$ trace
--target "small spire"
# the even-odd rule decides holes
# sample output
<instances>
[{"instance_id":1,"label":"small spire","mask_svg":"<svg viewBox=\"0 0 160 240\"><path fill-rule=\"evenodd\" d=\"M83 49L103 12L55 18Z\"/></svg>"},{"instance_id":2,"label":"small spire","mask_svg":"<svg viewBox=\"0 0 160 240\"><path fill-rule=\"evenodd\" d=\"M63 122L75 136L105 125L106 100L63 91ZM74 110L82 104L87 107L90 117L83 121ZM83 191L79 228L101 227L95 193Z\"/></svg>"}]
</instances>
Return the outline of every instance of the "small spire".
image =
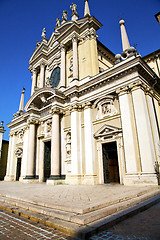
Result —
<instances>
[{"instance_id":1,"label":"small spire","mask_svg":"<svg viewBox=\"0 0 160 240\"><path fill-rule=\"evenodd\" d=\"M21 93L21 98L19 108L19 112L21 112L22 114L24 107L24 93L25 93L24 89L25 91L24 87Z\"/></svg>"},{"instance_id":2,"label":"small spire","mask_svg":"<svg viewBox=\"0 0 160 240\"><path fill-rule=\"evenodd\" d=\"M85 4L85 6L84 17L89 16L91 16L90 13L89 7L88 0L84 0Z\"/></svg>"},{"instance_id":3,"label":"small spire","mask_svg":"<svg viewBox=\"0 0 160 240\"><path fill-rule=\"evenodd\" d=\"M124 24L125 24L125 22L122 18L119 23L121 28L121 32L122 42L123 51L124 51L129 48L130 48L130 46L127 34Z\"/></svg>"}]
</instances>

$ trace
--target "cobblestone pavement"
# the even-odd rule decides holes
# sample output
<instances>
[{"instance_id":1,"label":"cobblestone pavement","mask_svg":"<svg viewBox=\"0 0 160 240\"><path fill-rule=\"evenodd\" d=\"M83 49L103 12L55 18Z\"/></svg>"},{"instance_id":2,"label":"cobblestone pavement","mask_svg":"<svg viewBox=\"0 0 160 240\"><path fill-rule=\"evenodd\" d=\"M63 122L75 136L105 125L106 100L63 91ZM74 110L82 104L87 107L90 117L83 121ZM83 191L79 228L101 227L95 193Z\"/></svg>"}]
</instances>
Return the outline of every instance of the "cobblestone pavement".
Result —
<instances>
[{"instance_id":1,"label":"cobblestone pavement","mask_svg":"<svg viewBox=\"0 0 160 240\"><path fill-rule=\"evenodd\" d=\"M71 237L66 234L60 232L51 228L42 225L37 223L31 222L31 221L15 215L7 212L3 210L0 210L0 240L39 240L37 239L42 240L46 239L51 240L53 239L58 240L64 240L71 239Z\"/></svg>"},{"instance_id":2,"label":"cobblestone pavement","mask_svg":"<svg viewBox=\"0 0 160 240\"><path fill-rule=\"evenodd\" d=\"M96 235L89 239L92 240L106 240L104 239L113 240L160 240L160 202L149 209L123 221L111 228Z\"/></svg>"},{"instance_id":3,"label":"cobblestone pavement","mask_svg":"<svg viewBox=\"0 0 160 240\"><path fill-rule=\"evenodd\" d=\"M120 223L109 229L91 237L90 240L106 240L104 239L113 240L160 240L160 202L147 210L136 215ZM30 240L34 239L39 240L46 239L53 240L51 239L61 240L74 239L67 235L51 228L42 225L12 214L2 210L0 213L0 239L3 240L9 240L7 239L14 240L12 239L19 240Z\"/></svg>"}]
</instances>

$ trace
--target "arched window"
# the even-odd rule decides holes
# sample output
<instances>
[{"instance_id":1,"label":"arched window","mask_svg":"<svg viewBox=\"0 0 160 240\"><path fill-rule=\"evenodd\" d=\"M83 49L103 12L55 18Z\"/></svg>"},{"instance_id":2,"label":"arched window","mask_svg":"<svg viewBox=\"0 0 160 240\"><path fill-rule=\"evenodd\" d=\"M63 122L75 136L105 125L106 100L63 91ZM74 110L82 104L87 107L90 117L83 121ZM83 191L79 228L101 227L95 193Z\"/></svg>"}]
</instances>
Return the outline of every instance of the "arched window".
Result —
<instances>
[{"instance_id":1,"label":"arched window","mask_svg":"<svg viewBox=\"0 0 160 240\"><path fill-rule=\"evenodd\" d=\"M50 77L52 85L53 88L57 87L60 81L60 67L56 67L53 71L51 75L51 79Z\"/></svg>"}]
</instances>

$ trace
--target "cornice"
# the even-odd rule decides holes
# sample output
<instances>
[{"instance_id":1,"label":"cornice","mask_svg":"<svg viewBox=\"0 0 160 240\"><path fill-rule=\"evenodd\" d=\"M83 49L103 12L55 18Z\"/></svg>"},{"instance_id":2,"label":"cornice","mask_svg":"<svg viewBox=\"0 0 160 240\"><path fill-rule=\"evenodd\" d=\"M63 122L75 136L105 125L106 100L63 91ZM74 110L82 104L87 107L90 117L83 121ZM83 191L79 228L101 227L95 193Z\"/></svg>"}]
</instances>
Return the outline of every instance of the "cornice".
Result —
<instances>
[{"instance_id":1,"label":"cornice","mask_svg":"<svg viewBox=\"0 0 160 240\"><path fill-rule=\"evenodd\" d=\"M81 85L79 80L79 86L70 87L64 91L65 96L69 97L70 98L76 95L78 97L79 97L99 88L109 84L109 83L113 82L118 79L118 80L124 78L124 77L133 73L137 73L137 77L143 81L148 85L152 85L154 80L153 79L154 73L150 67L145 63L141 57L137 57L137 58L133 57L133 58L128 59L105 71L93 77L87 82ZM115 89L120 87L115 85ZM134 81L137 81L136 77ZM120 84L122 85L122 81ZM125 81L124 84L126 84ZM129 79L128 82L130 81ZM160 83L159 86L160 88ZM156 87L158 90L157 86Z\"/></svg>"}]
</instances>

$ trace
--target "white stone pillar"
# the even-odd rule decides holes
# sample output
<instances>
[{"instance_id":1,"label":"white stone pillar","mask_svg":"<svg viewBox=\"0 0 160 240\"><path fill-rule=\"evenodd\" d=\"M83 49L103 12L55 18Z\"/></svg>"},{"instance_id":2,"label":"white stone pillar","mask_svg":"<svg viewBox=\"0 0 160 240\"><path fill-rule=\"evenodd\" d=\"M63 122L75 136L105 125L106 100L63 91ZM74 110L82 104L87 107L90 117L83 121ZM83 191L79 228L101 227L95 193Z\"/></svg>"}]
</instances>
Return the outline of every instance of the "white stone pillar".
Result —
<instances>
[{"instance_id":1,"label":"white stone pillar","mask_svg":"<svg viewBox=\"0 0 160 240\"><path fill-rule=\"evenodd\" d=\"M45 72L45 65L43 62L40 67L40 86L38 87L43 88L44 86Z\"/></svg>"},{"instance_id":2,"label":"white stone pillar","mask_svg":"<svg viewBox=\"0 0 160 240\"><path fill-rule=\"evenodd\" d=\"M126 91L125 92L125 88L123 92L122 90L119 94L119 102L120 106L121 118L123 133L124 149L125 155L126 173L129 174L136 174L138 170L137 166L137 162L140 162L139 155L138 143L136 133L135 121L134 116L132 101L130 93Z\"/></svg>"},{"instance_id":3,"label":"white stone pillar","mask_svg":"<svg viewBox=\"0 0 160 240\"><path fill-rule=\"evenodd\" d=\"M139 145L141 162L142 168L142 172L147 173L154 173L155 171L154 166L156 159L154 147L152 134L149 116L145 94L143 90L140 86L139 86L132 88L132 95L134 108L135 116L137 131Z\"/></svg>"},{"instance_id":4,"label":"white stone pillar","mask_svg":"<svg viewBox=\"0 0 160 240\"><path fill-rule=\"evenodd\" d=\"M76 106L72 109L71 116L71 174L77 176L82 174L82 160L81 143L81 113L77 106Z\"/></svg>"},{"instance_id":5,"label":"white stone pillar","mask_svg":"<svg viewBox=\"0 0 160 240\"><path fill-rule=\"evenodd\" d=\"M27 174L26 170L27 172L27 168L28 162L27 164L28 158L28 152L29 136L29 129L27 126L25 129L24 136L23 151L22 163L21 167L22 165L21 170L21 180L23 180L23 179L26 175Z\"/></svg>"},{"instance_id":6,"label":"white stone pillar","mask_svg":"<svg viewBox=\"0 0 160 240\"><path fill-rule=\"evenodd\" d=\"M52 113L53 113L52 120L52 131L51 148L51 175L50 180L55 180L60 179L60 123L59 114L59 110L55 108Z\"/></svg>"},{"instance_id":7,"label":"white stone pillar","mask_svg":"<svg viewBox=\"0 0 160 240\"><path fill-rule=\"evenodd\" d=\"M27 166L26 175L26 179L34 179L35 171L34 167L35 159L35 138L36 128L36 124L35 126L36 122L33 120L29 120L29 125L30 123L29 130L29 137L28 141L29 139L28 148L28 157Z\"/></svg>"},{"instance_id":8,"label":"white stone pillar","mask_svg":"<svg viewBox=\"0 0 160 240\"><path fill-rule=\"evenodd\" d=\"M37 70L35 69L34 68L33 73L32 84L31 95L33 95L35 87L36 87L37 81Z\"/></svg>"},{"instance_id":9,"label":"white stone pillar","mask_svg":"<svg viewBox=\"0 0 160 240\"><path fill-rule=\"evenodd\" d=\"M59 87L66 87L66 50L64 46L65 45L61 45L61 85L60 83L61 86Z\"/></svg>"},{"instance_id":10,"label":"white stone pillar","mask_svg":"<svg viewBox=\"0 0 160 240\"><path fill-rule=\"evenodd\" d=\"M76 36L75 35L72 39L73 56L73 80L79 79L78 68L78 40Z\"/></svg>"},{"instance_id":11,"label":"white stone pillar","mask_svg":"<svg viewBox=\"0 0 160 240\"><path fill-rule=\"evenodd\" d=\"M40 153L39 168L39 182L43 182L44 180L44 143L42 139L40 139Z\"/></svg>"},{"instance_id":12,"label":"white stone pillar","mask_svg":"<svg viewBox=\"0 0 160 240\"><path fill-rule=\"evenodd\" d=\"M14 132L13 136L11 148L10 163L10 170L9 174L10 178L11 181L16 179L14 179L15 175L15 166L16 168L15 163L15 158L16 160L15 153L16 148L15 150L16 140L16 135Z\"/></svg>"},{"instance_id":13,"label":"white stone pillar","mask_svg":"<svg viewBox=\"0 0 160 240\"><path fill-rule=\"evenodd\" d=\"M84 126L85 144L85 174L89 176L94 176L95 174L95 150L93 134L92 116L91 109L91 104L88 104L84 109Z\"/></svg>"},{"instance_id":14,"label":"white stone pillar","mask_svg":"<svg viewBox=\"0 0 160 240\"><path fill-rule=\"evenodd\" d=\"M160 143L159 134L158 130L156 117L155 114L156 114L155 110L156 110L154 106L153 107L154 101L152 98L152 95L151 97L148 91L146 95L146 96L148 108L150 118L150 122L151 126L152 134L153 137L155 150L157 162L160 162Z\"/></svg>"}]
</instances>

